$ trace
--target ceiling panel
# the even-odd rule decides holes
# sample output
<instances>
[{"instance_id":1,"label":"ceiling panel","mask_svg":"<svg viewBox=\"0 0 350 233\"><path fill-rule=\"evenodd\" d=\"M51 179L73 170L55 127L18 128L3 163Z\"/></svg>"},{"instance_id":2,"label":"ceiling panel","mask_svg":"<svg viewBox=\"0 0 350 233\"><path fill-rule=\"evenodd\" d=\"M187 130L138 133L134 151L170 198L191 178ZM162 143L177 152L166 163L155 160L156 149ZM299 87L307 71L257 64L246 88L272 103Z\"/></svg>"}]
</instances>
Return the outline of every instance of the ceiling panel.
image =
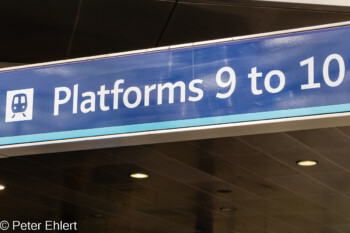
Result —
<instances>
[{"instance_id":1,"label":"ceiling panel","mask_svg":"<svg viewBox=\"0 0 350 233\"><path fill-rule=\"evenodd\" d=\"M67 218L78 222L82 232L89 228L97 232L202 232L273 233L277 232L300 233L310 232L317 233L331 232L338 233L350 232L350 189L347 180L350 165L338 164L328 152L336 146L344 146L349 138L343 133L347 128L325 129L192 141L63 153L37 155L0 159L0 182L6 184L7 189L0 193L0 206L5 209L22 207L18 212L9 211L2 214L3 219L23 218L31 212L35 211L31 218L38 220L48 217L55 219ZM301 159L317 159L320 165L313 167L299 167L295 162ZM144 172L149 175L149 179L139 180L130 178L131 172ZM326 140L330 135L337 140ZM350 152L343 147L343 154Z\"/></svg>"},{"instance_id":2,"label":"ceiling panel","mask_svg":"<svg viewBox=\"0 0 350 233\"><path fill-rule=\"evenodd\" d=\"M16 0L10 1L0 1L0 19L1 23L0 52L0 62L29 63L66 59L68 53L69 43L74 29L74 25L79 4L79 0L64 1L56 0L46 1L38 0L24 1Z\"/></svg>"},{"instance_id":3,"label":"ceiling panel","mask_svg":"<svg viewBox=\"0 0 350 233\"><path fill-rule=\"evenodd\" d=\"M233 5L229 3L203 3L179 2L161 40L161 45L166 45L199 41L237 36L295 28L350 20L350 14L345 12L329 11L324 11L301 9L284 8L269 6L265 6Z\"/></svg>"},{"instance_id":4,"label":"ceiling panel","mask_svg":"<svg viewBox=\"0 0 350 233\"><path fill-rule=\"evenodd\" d=\"M135 0L118 0L94 1L84 0L81 6L79 17L74 35L72 46L70 53L70 57L78 57L95 55L140 49L155 47L157 42L161 34L163 29L166 25L169 16L176 1Z\"/></svg>"}]
</instances>

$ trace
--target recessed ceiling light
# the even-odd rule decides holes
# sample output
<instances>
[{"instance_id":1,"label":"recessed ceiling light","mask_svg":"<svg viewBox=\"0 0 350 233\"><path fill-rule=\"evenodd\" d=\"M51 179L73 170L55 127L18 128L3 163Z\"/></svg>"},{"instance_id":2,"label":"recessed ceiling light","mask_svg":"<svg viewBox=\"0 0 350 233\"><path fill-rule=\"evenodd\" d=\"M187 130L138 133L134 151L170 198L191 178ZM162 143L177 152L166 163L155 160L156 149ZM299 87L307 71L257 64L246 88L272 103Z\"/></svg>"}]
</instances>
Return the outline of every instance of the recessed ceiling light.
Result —
<instances>
[{"instance_id":1,"label":"recessed ceiling light","mask_svg":"<svg viewBox=\"0 0 350 233\"><path fill-rule=\"evenodd\" d=\"M144 179L149 177L147 174L143 173L132 173L130 176L130 177L138 179Z\"/></svg>"},{"instance_id":2,"label":"recessed ceiling light","mask_svg":"<svg viewBox=\"0 0 350 233\"><path fill-rule=\"evenodd\" d=\"M237 208L231 207L223 207L219 208L220 211L227 212L232 212L237 211Z\"/></svg>"},{"instance_id":3,"label":"recessed ceiling light","mask_svg":"<svg viewBox=\"0 0 350 233\"><path fill-rule=\"evenodd\" d=\"M4 190L5 188L5 186L4 185L0 185L0 190Z\"/></svg>"},{"instance_id":4,"label":"recessed ceiling light","mask_svg":"<svg viewBox=\"0 0 350 233\"><path fill-rule=\"evenodd\" d=\"M319 162L315 160L300 160L296 162L298 164L296 165L303 166L314 166L318 164Z\"/></svg>"}]
</instances>

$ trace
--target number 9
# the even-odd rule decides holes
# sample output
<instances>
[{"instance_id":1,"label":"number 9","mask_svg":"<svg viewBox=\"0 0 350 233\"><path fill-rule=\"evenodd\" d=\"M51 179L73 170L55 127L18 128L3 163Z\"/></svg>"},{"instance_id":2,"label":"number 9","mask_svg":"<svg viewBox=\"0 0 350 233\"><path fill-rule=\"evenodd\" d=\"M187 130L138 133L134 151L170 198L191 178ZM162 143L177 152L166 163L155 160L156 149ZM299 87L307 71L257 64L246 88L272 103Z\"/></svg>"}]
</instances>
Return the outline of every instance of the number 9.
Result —
<instances>
[{"instance_id":1,"label":"number 9","mask_svg":"<svg viewBox=\"0 0 350 233\"><path fill-rule=\"evenodd\" d=\"M229 67L223 67L217 72L216 77L216 82L218 86L222 88L226 88L230 86L229 90L225 93L217 93L216 96L217 98L221 98L221 99L230 97L234 91L235 90L236 82L236 77L235 73L233 69ZM229 74L229 80L225 82L222 79L222 75L224 72L228 72Z\"/></svg>"}]
</instances>

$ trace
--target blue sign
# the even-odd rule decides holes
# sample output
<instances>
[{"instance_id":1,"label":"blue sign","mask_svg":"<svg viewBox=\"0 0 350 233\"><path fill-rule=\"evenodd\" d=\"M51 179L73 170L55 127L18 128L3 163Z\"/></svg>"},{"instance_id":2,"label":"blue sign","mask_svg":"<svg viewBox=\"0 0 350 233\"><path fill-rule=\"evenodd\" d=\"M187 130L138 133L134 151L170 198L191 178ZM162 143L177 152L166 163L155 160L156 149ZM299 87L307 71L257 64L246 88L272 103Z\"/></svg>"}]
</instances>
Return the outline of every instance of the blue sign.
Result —
<instances>
[{"instance_id":1,"label":"blue sign","mask_svg":"<svg viewBox=\"0 0 350 233\"><path fill-rule=\"evenodd\" d=\"M0 72L0 145L23 143L147 131L230 123L343 112L350 111L350 26L325 29L197 46L146 53L103 58L4 71Z\"/></svg>"}]
</instances>

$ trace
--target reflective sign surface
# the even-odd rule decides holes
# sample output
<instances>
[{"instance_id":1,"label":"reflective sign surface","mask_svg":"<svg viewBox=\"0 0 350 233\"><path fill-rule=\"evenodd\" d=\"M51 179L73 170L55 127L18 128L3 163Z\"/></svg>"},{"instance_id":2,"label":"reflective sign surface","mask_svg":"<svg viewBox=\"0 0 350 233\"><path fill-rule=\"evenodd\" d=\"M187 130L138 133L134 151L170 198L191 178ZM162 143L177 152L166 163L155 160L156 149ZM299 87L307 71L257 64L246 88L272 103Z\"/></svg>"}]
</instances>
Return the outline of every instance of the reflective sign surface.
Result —
<instances>
[{"instance_id":1,"label":"reflective sign surface","mask_svg":"<svg viewBox=\"0 0 350 233\"><path fill-rule=\"evenodd\" d=\"M348 40L350 33L350 26L341 27L214 44L183 48L140 54L106 58L0 72L0 145L21 143L156 130L251 121L350 111L349 79L350 55Z\"/></svg>"}]
</instances>

